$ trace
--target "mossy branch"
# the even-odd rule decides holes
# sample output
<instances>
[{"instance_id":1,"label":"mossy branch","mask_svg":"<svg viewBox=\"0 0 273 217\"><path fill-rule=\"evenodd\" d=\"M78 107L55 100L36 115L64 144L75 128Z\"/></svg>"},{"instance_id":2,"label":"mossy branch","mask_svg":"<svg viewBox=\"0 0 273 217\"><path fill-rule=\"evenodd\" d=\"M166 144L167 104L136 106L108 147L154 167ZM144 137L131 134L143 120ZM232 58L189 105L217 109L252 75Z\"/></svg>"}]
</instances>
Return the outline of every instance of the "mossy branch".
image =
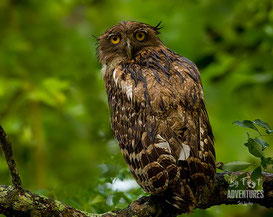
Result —
<instances>
[{"instance_id":1,"label":"mossy branch","mask_svg":"<svg viewBox=\"0 0 273 217\"><path fill-rule=\"evenodd\" d=\"M141 216L143 217L162 216L166 217L174 215L169 210L167 205L158 197L153 196L143 197L133 202L125 209L113 211L101 214L94 214L75 209L58 201L40 195L34 194L29 191L23 189L19 175L16 166L12 152L11 145L8 141L6 134L0 125L0 136L1 146L9 168L12 179L12 186L0 186L0 213L9 216L66 216L89 217L111 217L115 216L120 217L126 217ZM253 203L259 204L266 207L271 208L273 207L273 174L267 173L262 173L264 197L262 198L252 198L232 199L227 197L227 190L229 185L225 179L225 175L237 175L242 172L229 173L231 172L225 172L221 173L217 173L215 185L213 190L206 192L196 208L205 209L217 205L226 204Z\"/></svg>"}]
</instances>

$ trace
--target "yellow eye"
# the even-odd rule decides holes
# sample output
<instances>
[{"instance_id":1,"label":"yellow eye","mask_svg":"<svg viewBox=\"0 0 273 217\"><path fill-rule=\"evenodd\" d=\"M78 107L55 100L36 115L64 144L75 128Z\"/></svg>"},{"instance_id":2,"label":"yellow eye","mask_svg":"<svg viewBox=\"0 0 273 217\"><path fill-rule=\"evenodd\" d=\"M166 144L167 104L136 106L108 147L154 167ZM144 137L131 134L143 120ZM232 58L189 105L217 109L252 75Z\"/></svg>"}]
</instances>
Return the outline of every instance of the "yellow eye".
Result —
<instances>
[{"instance_id":1,"label":"yellow eye","mask_svg":"<svg viewBox=\"0 0 273 217\"><path fill-rule=\"evenodd\" d=\"M145 33L143 32L137 32L135 36L138 41L143 41L145 38Z\"/></svg>"},{"instance_id":2,"label":"yellow eye","mask_svg":"<svg viewBox=\"0 0 273 217\"><path fill-rule=\"evenodd\" d=\"M118 44L120 41L120 37L116 35L113 36L112 35L110 39L112 44Z\"/></svg>"}]
</instances>

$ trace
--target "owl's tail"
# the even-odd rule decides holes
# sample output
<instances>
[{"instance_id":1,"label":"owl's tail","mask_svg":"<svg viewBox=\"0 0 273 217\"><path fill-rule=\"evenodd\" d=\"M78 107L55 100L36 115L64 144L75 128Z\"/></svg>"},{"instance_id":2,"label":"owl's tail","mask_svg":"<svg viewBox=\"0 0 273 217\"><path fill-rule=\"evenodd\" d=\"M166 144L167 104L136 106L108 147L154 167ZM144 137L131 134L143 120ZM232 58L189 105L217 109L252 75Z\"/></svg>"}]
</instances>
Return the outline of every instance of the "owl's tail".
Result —
<instances>
[{"instance_id":1,"label":"owl's tail","mask_svg":"<svg viewBox=\"0 0 273 217\"><path fill-rule=\"evenodd\" d=\"M171 190L166 192L166 195L164 195L166 202L177 209L177 213L179 214L183 212L184 213L189 213L193 211L197 204L197 202L193 193L190 187L186 182L185 180L180 180L175 187L175 189L171 189Z\"/></svg>"}]
</instances>

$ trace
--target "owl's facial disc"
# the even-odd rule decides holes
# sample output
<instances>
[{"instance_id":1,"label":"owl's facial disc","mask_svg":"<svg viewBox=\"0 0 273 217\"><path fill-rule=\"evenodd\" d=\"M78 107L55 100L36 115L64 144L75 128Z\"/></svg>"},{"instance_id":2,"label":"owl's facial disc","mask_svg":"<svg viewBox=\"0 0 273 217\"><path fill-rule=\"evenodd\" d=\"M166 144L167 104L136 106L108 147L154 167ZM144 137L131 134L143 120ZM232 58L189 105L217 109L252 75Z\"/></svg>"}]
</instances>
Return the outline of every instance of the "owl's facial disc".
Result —
<instances>
[{"instance_id":1,"label":"owl's facial disc","mask_svg":"<svg viewBox=\"0 0 273 217\"><path fill-rule=\"evenodd\" d=\"M99 59L102 64L108 63L114 60L121 61L129 61L133 59L139 52L148 47L155 47L163 45L163 44L160 40L157 35L159 34L158 30L159 30L158 26L154 27L147 24L142 23L133 21L124 21L114 26L109 29L102 35L98 39L98 55Z\"/></svg>"}]
</instances>

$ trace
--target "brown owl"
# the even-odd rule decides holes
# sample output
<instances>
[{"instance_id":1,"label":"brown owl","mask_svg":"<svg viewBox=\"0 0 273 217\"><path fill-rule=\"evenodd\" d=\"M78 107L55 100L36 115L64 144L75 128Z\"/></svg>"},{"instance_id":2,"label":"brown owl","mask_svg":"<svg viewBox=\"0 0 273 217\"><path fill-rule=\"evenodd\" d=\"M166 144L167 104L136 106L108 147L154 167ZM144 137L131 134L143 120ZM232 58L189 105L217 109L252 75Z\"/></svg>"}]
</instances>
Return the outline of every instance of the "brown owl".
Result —
<instances>
[{"instance_id":1,"label":"brown owl","mask_svg":"<svg viewBox=\"0 0 273 217\"><path fill-rule=\"evenodd\" d=\"M147 192L153 195L158 195L181 212L191 212L198 203L204 189L212 187L215 177L215 156L213 135L204 101L202 86L199 72L194 63L167 48L158 37L160 27L137 22L129 21L120 23L110 28L98 38L98 58L102 66L102 74L105 82L111 114L111 125L125 160L133 176L139 185Z\"/></svg>"}]
</instances>

